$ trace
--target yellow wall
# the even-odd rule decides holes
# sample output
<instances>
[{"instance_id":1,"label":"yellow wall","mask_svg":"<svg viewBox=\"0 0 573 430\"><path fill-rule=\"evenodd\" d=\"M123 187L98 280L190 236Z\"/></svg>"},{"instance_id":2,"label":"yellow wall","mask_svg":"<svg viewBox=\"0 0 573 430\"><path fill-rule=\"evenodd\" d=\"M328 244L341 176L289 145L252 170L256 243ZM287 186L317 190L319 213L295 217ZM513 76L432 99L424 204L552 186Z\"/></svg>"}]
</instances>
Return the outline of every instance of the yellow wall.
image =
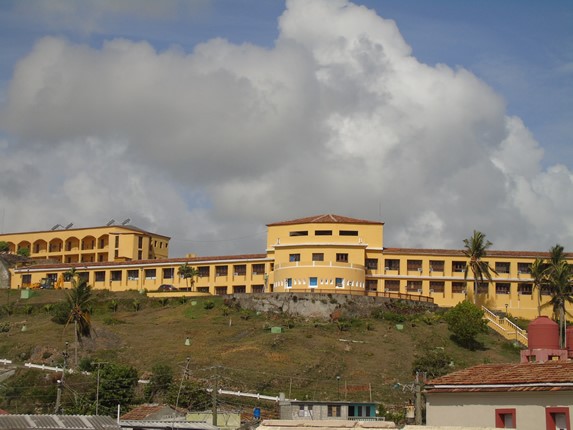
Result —
<instances>
[{"instance_id":1,"label":"yellow wall","mask_svg":"<svg viewBox=\"0 0 573 430\"><path fill-rule=\"evenodd\" d=\"M89 238L94 237L96 250L74 250L62 252L63 257L74 256L81 260L86 254L114 253L116 237L119 256L135 261L87 262L75 265L77 271L87 273L89 283L95 288L119 291L131 289L154 291L162 284L171 284L184 289L188 283L177 275L179 267L186 262L200 271L200 276L195 279L193 291L214 295L259 292L311 291L347 294L430 296L439 306L453 306L468 297L473 297L473 283L470 278L465 285L463 269L467 259L460 250L435 250L392 248L383 248L383 223L338 217L331 222L314 222L312 218L268 225L266 254L220 257L167 258L167 237L112 226L107 230L91 229L36 233L0 236L0 241L10 236L11 242L17 244L25 240L35 244L41 236L48 244L54 239L44 233L51 233L65 244L70 237L78 238L78 247ZM486 261L499 272L488 285L483 285L476 300L493 310L506 311L513 315L531 319L537 316L537 291L532 291L527 265L532 263L536 257L548 258L548 252L531 252L489 251ZM11 288L30 286L49 276L56 280L73 265L61 260L60 265L37 265L12 269ZM136 257L138 252L152 249L154 261L141 261ZM549 296L544 294L541 301L547 302ZM543 313L548 316L550 309L546 308ZM568 254L569 261L573 263L572 255ZM326 235L316 231L332 232ZM138 248L141 236L142 248ZM99 248L102 239L104 247Z\"/></svg>"},{"instance_id":2,"label":"yellow wall","mask_svg":"<svg viewBox=\"0 0 573 430\"><path fill-rule=\"evenodd\" d=\"M30 252L30 258L37 260L49 260L54 262L71 263L113 261L119 259L144 259L167 258L169 238L126 226L105 226L91 228L43 231L5 234L0 235L0 240L8 243L11 252L15 253L22 248L28 248Z\"/></svg>"}]
</instances>

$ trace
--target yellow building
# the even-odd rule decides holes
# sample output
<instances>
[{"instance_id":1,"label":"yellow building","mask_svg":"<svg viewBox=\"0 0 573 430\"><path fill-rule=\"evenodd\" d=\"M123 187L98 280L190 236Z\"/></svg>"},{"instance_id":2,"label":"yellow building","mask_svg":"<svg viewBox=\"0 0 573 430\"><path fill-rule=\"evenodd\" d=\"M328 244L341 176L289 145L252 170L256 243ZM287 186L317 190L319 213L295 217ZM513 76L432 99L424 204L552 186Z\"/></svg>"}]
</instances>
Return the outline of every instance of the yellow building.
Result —
<instances>
[{"instance_id":1,"label":"yellow building","mask_svg":"<svg viewBox=\"0 0 573 430\"><path fill-rule=\"evenodd\" d=\"M162 259L168 258L168 251L169 237L147 232L135 227L126 225L110 225L98 227L69 229L56 228L48 231L25 232L8 234L0 234L0 242L7 242L10 253L16 253L25 248L29 251L29 257L33 260L48 260L55 263L87 263L120 260Z\"/></svg>"},{"instance_id":2,"label":"yellow building","mask_svg":"<svg viewBox=\"0 0 573 430\"><path fill-rule=\"evenodd\" d=\"M97 256L91 261L82 261L81 245L84 237L76 233L76 261L67 261L64 254L57 264L37 264L11 269L11 288L24 287L39 282L43 278L58 279L61 274L73 267L96 289L156 291L161 284L168 284L197 293L216 295L240 293L287 292L315 292L410 298L415 300L432 301L441 306L453 306L473 293L473 281L464 281L464 271L467 259L461 250L390 248L383 247L384 223L332 215L318 216L268 224L266 253L260 254L207 257L167 258L167 238L124 227L121 231L101 231L101 236L125 241L131 244L126 251L113 246L101 251L124 257L125 261L98 260ZM505 311L517 316L532 318L537 315L537 291L533 290L529 267L536 257L549 258L548 252L519 252L490 250L485 260L496 270L492 282L479 285L477 301L491 309ZM0 236L0 240L12 235L13 251L26 242L33 246L42 239L48 246L52 240L46 236L31 238L16 234ZM186 263L197 269L200 275L192 281L179 277L178 269ZM93 229L86 229L86 236L92 237L97 246L99 237ZM148 249L148 258L133 258L134 253ZM548 292L542 291L542 300L547 302ZM573 264L573 254L566 254L567 259ZM66 244L67 238L60 236L61 243ZM134 246L141 240L146 240L142 246ZM157 252L164 249L164 255Z\"/></svg>"}]
</instances>

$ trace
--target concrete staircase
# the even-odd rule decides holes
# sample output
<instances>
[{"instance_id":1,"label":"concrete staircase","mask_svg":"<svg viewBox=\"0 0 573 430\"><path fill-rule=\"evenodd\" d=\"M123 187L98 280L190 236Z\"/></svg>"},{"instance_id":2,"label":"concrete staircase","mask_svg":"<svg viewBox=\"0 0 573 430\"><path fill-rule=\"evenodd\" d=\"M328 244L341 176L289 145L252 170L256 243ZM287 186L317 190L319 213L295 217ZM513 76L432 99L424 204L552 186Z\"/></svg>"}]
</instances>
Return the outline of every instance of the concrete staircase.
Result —
<instances>
[{"instance_id":1,"label":"concrete staircase","mask_svg":"<svg viewBox=\"0 0 573 430\"><path fill-rule=\"evenodd\" d=\"M527 332L516 325L507 318L496 314L484 306L482 306L486 320L488 321L488 326L495 331L508 340L517 342L526 347L528 346Z\"/></svg>"}]
</instances>

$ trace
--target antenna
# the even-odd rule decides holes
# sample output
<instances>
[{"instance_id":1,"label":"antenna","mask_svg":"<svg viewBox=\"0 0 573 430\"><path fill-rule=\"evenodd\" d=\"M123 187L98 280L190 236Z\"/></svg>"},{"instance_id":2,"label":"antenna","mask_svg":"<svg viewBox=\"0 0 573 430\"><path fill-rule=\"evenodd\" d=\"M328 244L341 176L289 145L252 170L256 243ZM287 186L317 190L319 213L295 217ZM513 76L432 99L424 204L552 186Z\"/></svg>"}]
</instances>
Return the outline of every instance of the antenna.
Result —
<instances>
[{"instance_id":1,"label":"antenna","mask_svg":"<svg viewBox=\"0 0 573 430\"><path fill-rule=\"evenodd\" d=\"M51 229L51 231L53 231L57 229L58 227L62 227L62 226L61 224L58 224L54 225Z\"/></svg>"},{"instance_id":2,"label":"antenna","mask_svg":"<svg viewBox=\"0 0 573 430\"><path fill-rule=\"evenodd\" d=\"M128 218L124 220L121 224L123 226L127 225L131 220L132 219Z\"/></svg>"},{"instance_id":3,"label":"antenna","mask_svg":"<svg viewBox=\"0 0 573 430\"><path fill-rule=\"evenodd\" d=\"M109 226L115 223L115 219L111 219L106 225L107 226Z\"/></svg>"},{"instance_id":4,"label":"antenna","mask_svg":"<svg viewBox=\"0 0 573 430\"><path fill-rule=\"evenodd\" d=\"M73 223L69 223L65 228L66 230L72 227L73 225Z\"/></svg>"}]
</instances>

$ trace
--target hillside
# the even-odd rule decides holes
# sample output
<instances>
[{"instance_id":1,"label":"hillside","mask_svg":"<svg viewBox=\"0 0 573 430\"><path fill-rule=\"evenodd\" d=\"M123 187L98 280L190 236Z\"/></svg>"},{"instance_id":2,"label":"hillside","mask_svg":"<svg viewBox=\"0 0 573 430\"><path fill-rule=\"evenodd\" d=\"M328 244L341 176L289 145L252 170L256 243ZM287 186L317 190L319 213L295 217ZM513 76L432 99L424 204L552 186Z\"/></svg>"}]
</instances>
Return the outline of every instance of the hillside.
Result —
<instances>
[{"instance_id":1,"label":"hillside","mask_svg":"<svg viewBox=\"0 0 573 430\"><path fill-rule=\"evenodd\" d=\"M484 346L483 350L467 351L453 343L439 313L413 308L403 302L381 305L358 318L350 306L342 306L339 321L298 317L283 313L276 314L246 310L219 297L189 300L160 298L152 299L136 292L118 293L95 292L92 317L94 336L86 340L77 355L92 360L130 364L137 368L141 378L157 363L166 363L180 376L187 356L191 358L190 367L192 377L208 385L216 372L221 388L272 395L284 392L287 397L302 399L338 400L338 387L343 399L346 386L348 399L368 400L369 393L358 389L370 385L373 400L389 405L402 405L412 395L403 385L412 384L414 359L437 349L452 357L451 371L478 363L513 362L518 361L518 351L510 344L491 332L480 339ZM58 303L65 300L65 291L47 290L35 291L30 299L20 299L19 291L1 290L0 295L0 357L22 363L28 361L50 365L61 363L65 342L69 342L70 364L75 362L73 326L65 327L52 321ZM318 295L311 298L326 303L332 298ZM273 333L272 327L282 327L282 333Z\"/></svg>"}]
</instances>

